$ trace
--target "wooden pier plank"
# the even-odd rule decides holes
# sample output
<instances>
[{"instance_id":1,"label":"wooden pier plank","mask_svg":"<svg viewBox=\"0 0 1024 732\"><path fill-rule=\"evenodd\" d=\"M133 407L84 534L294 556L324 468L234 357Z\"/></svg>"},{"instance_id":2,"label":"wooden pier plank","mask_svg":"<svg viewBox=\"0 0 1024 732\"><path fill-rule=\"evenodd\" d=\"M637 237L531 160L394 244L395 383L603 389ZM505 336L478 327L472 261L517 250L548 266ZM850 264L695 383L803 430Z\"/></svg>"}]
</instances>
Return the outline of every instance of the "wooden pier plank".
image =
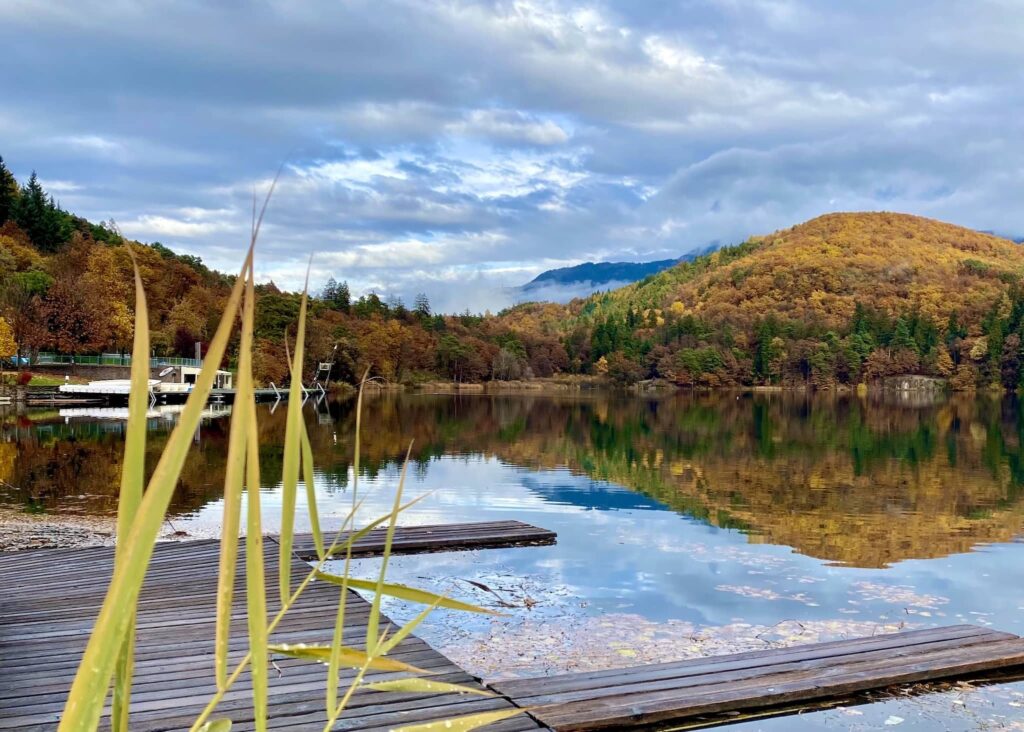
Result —
<instances>
[{"instance_id":1,"label":"wooden pier plank","mask_svg":"<svg viewBox=\"0 0 1024 732\"><path fill-rule=\"evenodd\" d=\"M557 732L578 732L684 723L708 715L722 713L765 712L783 705L847 697L854 693L905 684L963 677L1024 665L1024 638L972 626L954 626L833 642L596 672L494 683L491 687L521 706L533 708L533 716Z\"/></svg>"},{"instance_id":2,"label":"wooden pier plank","mask_svg":"<svg viewBox=\"0 0 1024 732\"><path fill-rule=\"evenodd\" d=\"M0 556L0 665L0 730L51 730L56 726L94 619L103 600L113 563L113 548L92 548L80 550L43 549ZM213 642L219 548L217 540L158 544L140 597L131 729L136 730L187 729L213 693ZM396 720L425 721L491 709L514 708L507 699L455 695L387 694L360 690L340 720L337 729L373 729ZM324 697L324 665L287 658L278 658L270 679L270 715L272 729L321 728L325 722ZM273 634L271 642L330 643L340 589L327 583L312 583ZM389 655L430 671L440 679L479 687L479 681L415 636L409 636ZM238 729L251 729L251 681L245 672L218 708L238 720ZM247 651L245 588L241 575L236 579L230 657L237 662ZM345 643L358 648L364 644L369 604L355 592L348 598ZM267 575L268 615L280 608L276 585L278 546L269 539L263 543ZM494 731L538 729L539 725L526 714L513 721L493 726ZM292 559L293 586L309 571L309 565L296 558ZM370 674L376 681L401 676L377 671ZM342 690L354 673L342 673ZM244 546L240 547L239 572L244 565ZM363 547L372 554L373 541Z\"/></svg>"},{"instance_id":3,"label":"wooden pier plank","mask_svg":"<svg viewBox=\"0 0 1024 732\"><path fill-rule=\"evenodd\" d=\"M555 532L518 521L509 520L453 524L397 527L391 550L395 554L439 552L475 549L548 545L554 544L557 538ZM386 529L377 529L358 539L353 545L353 557L378 556L384 548ZM307 559L316 559L315 547L311 534L297 534L294 539L293 550L300 558ZM329 545L334 538L325 536L325 543Z\"/></svg>"}]
</instances>

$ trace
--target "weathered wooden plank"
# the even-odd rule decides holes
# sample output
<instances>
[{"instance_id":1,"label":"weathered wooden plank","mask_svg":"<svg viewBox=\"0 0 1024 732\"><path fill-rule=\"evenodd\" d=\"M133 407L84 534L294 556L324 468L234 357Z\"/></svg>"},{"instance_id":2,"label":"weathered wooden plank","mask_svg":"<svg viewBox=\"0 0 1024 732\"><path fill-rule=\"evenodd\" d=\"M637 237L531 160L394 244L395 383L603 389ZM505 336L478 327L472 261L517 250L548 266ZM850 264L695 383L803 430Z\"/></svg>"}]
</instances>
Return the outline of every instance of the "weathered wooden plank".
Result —
<instances>
[{"instance_id":1,"label":"weathered wooden plank","mask_svg":"<svg viewBox=\"0 0 1024 732\"><path fill-rule=\"evenodd\" d=\"M473 523L398 527L393 538L392 552L396 554L432 552L534 545L549 545L555 543L557 536L554 532L517 521L474 522ZM378 555L384 550L386 532L383 528L371 532L353 543L352 556L359 557ZM311 534L300 534L295 537L293 551L303 559L316 559L316 554ZM330 544L334 537L328 534L324 542ZM345 540L350 535L346 532L342 535Z\"/></svg>"},{"instance_id":2,"label":"weathered wooden plank","mask_svg":"<svg viewBox=\"0 0 1024 732\"><path fill-rule=\"evenodd\" d=\"M113 568L113 548L80 550L36 550L0 557L0 663L0 730L54 729ZM219 545L215 540L157 545L140 599L133 698L132 730L186 729L213 693L213 642ZM324 665L282 657L277 659L270 679L272 728L323 727L324 720ZM452 695L388 694L360 690L343 716L340 728L362 729L395 715L414 715L420 720L440 719L461 709L513 708L508 699ZM340 589L327 583L312 583L280 624L270 640L277 642L330 642ZM479 682L421 640L410 635L390 655L436 674L436 678L476 686ZM369 604L356 593L349 594L344 642L357 648L364 645ZM229 657L239 660L247 650L244 579L237 578ZM225 696L220 709L251 724L251 680L246 672ZM280 607L275 584L279 547L269 540L263 546L268 578L268 609L272 614ZM310 566L297 558L292 559L293 587L310 571ZM503 726L494 729L538 729L537 723L524 714L518 727ZM375 679L395 678L395 674L375 671L370 674ZM354 670L343 670L341 684L354 679ZM430 536L418 531L417 542Z\"/></svg>"},{"instance_id":3,"label":"weathered wooden plank","mask_svg":"<svg viewBox=\"0 0 1024 732\"><path fill-rule=\"evenodd\" d=\"M862 691L884 689L891 686L969 676L1024 665L1024 639L1007 634L961 626L950 629L936 629L865 639L713 658L675 664L658 664L656 668L634 667L619 673L576 674L527 682L494 683L493 689L510 696L518 705L534 707L533 716L559 732L638 728L652 725L677 724L706 715L727 712L769 712L781 705L843 697Z\"/></svg>"},{"instance_id":4,"label":"weathered wooden plank","mask_svg":"<svg viewBox=\"0 0 1024 732\"><path fill-rule=\"evenodd\" d=\"M943 650L962 649L982 643L990 643L999 640L1014 640L1013 635L1002 639L969 638L938 641L918 646L885 649L856 654L849 657L828 656L806 660L786 661L782 660L778 663L734 669L713 671L701 674L656 678L631 679L629 683L515 698L517 702L534 706L561 704L579 701L593 702L600 699L627 696L633 694L644 695L657 691L691 688L699 691L717 685L743 681L750 679L767 679L770 675L817 669L830 669L840 664L849 664L855 658L859 664L874 661L894 663L898 660Z\"/></svg>"},{"instance_id":5,"label":"weathered wooden plank","mask_svg":"<svg viewBox=\"0 0 1024 732\"><path fill-rule=\"evenodd\" d=\"M777 648L615 669L565 674L550 677L515 679L496 683L491 686L514 699L527 699L538 696L646 682L665 679L699 676L741 669L753 669L789 662L822 659L887 649L897 649L946 640L981 638L987 641L1012 639L1017 636L973 625L957 625L795 646L786 648Z\"/></svg>"}]
</instances>

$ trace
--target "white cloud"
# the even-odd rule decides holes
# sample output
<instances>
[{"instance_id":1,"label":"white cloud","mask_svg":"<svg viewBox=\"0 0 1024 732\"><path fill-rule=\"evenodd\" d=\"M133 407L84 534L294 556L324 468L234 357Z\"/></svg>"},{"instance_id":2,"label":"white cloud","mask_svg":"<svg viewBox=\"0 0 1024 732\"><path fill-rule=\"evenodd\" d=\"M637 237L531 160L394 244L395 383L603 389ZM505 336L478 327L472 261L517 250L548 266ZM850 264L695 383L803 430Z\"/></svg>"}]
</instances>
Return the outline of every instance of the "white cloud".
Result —
<instances>
[{"instance_id":1,"label":"white cloud","mask_svg":"<svg viewBox=\"0 0 1024 732\"><path fill-rule=\"evenodd\" d=\"M423 285L442 298L504 301L503 287L521 284L552 260L564 264L595 258L662 258L791 224L833 208L897 208L1018 235L1024 232L1018 201L1024 192L1024 91L1018 79L1024 48L1018 39L1024 5L1006 0L903 2L897 15L883 3L814 3L809 0L694 0L679 5L616 0L448 0L422 3L399 0L272 2L240 9L232 3L185 2L157 10L145 4L83 0L71 10L29 2L0 3L0 41L8 68L33 68L33 74L5 76L0 155L22 179L34 168L66 206L97 221L115 217L129 235L164 241L233 270L244 247L254 188L263 191L280 160L292 151L267 219L260 271L291 287L300 283L307 251L321 252L322 271L410 297Z\"/></svg>"},{"instance_id":2,"label":"white cloud","mask_svg":"<svg viewBox=\"0 0 1024 732\"><path fill-rule=\"evenodd\" d=\"M547 146L566 144L570 139L568 132L551 119L541 119L515 111L487 109L470 110L463 119L448 124L444 129L448 134L454 136L480 137L500 142Z\"/></svg>"},{"instance_id":3,"label":"white cloud","mask_svg":"<svg viewBox=\"0 0 1024 732\"><path fill-rule=\"evenodd\" d=\"M237 224L226 220L204 221L199 221L175 218L159 215L144 215L135 219L119 223L120 228L125 235L146 240L163 239L170 237L179 237L191 239L217 234L232 233L238 234L244 230Z\"/></svg>"}]
</instances>

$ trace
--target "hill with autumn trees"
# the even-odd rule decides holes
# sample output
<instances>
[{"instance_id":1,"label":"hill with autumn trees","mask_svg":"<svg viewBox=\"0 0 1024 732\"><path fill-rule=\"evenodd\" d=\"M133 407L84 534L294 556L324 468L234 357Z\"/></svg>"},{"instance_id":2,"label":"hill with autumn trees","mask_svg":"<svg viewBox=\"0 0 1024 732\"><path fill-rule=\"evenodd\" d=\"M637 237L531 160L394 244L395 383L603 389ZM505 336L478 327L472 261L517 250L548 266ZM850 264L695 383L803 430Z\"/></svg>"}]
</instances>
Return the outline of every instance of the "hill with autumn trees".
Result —
<instances>
[{"instance_id":1,"label":"hill with autumn trees","mask_svg":"<svg viewBox=\"0 0 1024 732\"><path fill-rule=\"evenodd\" d=\"M354 299L340 274L312 298L307 327L307 362L334 361L334 378L353 382L366 370L392 382L514 380L570 374L598 374L624 384L655 378L683 387L776 384L827 386L858 383L908 373L948 377L956 389L1024 384L1024 248L1006 239L923 218L886 212L829 215L684 262L623 288L564 304L524 303L493 316L436 314L422 295L410 305L370 293ZM138 261L149 300L153 349L160 355L190 356L211 337L234 277L208 269L198 257L177 254L161 244L130 241L111 223L97 225L62 209L34 176L21 185L0 161L0 311L22 355L48 349L76 355L130 348L133 303L130 250ZM294 330L301 297L270 284L258 286L255 367L261 381L287 382L285 334Z\"/></svg>"},{"instance_id":2,"label":"hill with autumn trees","mask_svg":"<svg viewBox=\"0 0 1024 732\"><path fill-rule=\"evenodd\" d=\"M573 357L623 381L655 376L683 385L775 384L779 383L825 385L871 381L900 373L950 377L956 389L999 384L1012 389L1022 385L1022 340L1024 336L1024 248L1009 240L917 216L887 213L836 213L730 247L673 268L635 284L570 304L564 327Z\"/></svg>"},{"instance_id":3,"label":"hill with autumn trees","mask_svg":"<svg viewBox=\"0 0 1024 732\"><path fill-rule=\"evenodd\" d=\"M64 210L45 190L35 174L21 185L0 159L0 319L12 332L19 354L30 357L42 350L78 354L130 351L134 304L131 252L135 254L148 298L152 347L157 355L192 357L196 341L205 346L213 334L235 277L208 269L198 257L177 254L162 244L134 242L121 235L114 223L95 224ZM334 359L333 378L353 382L366 371L390 381L455 380L465 382L555 375L569 369L568 357L556 334L533 328L524 311L506 319L473 315L435 315L427 299L420 295L409 308L398 299L384 300L372 293L354 299L345 283L332 281L311 299L307 329L307 365ZM287 383L285 332L294 332L301 300L299 293L282 291L272 283L257 286L254 367L260 382Z\"/></svg>"}]
</instances>

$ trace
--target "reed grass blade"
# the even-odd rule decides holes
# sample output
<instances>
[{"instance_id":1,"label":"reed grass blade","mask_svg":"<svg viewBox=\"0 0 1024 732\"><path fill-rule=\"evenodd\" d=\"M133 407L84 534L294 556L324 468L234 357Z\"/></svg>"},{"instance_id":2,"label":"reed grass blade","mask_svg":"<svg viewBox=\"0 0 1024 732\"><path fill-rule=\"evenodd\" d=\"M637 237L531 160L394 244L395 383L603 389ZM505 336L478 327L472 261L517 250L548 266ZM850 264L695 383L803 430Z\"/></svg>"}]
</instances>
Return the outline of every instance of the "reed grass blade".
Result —
<instances>
[{"instance_id":1,"label":"reed grass blade","mask_svg":"<svg viewBox=\"0 0 1024 732\"><path fill-rule=\"evenodd\" d=\"M247 615L250 646L255 728L261 732L267 729L268 688L268 639L266 619L266 588L261 521L258 436L255 413L249 416L249 433L247 441L247 498L246 572L247 594Z\"/></svg>"},{"instance_id":2,"label":"reed grass blade","mask_svg":"<svg viewBox=\"0 0 1024 732\"><path fill-rule=\"evenodd\" d=\"M371 658L367 652L343 646L340 653L341 665L353 668L367 667L374 670L423 674L428 672L423 669L392 659L380 657ZM331 653L331 645L281 644L270 644L268 648L270 652L301 659L319 662L324 662L329 660Z\"/></svg>"},{"instance_id":3,"label":"reed grass blade","mask_svg":"<svg viewBox=\"0 0 1024 732\"><path fill-rule=\"evenodd\" d=\"M451 693L476 695L488 697L492 697L496 694L484 689L471 687L452 683L435 681L428 679L415 677L410 678L362 684L361 689L383 692L406 693L420 693L447 694Z\"/></svg>"},{"instance_id":4,"label":"reed grass blade","mask_svg":"<svg viewBox=\"0 0 1024 732\"><path fill-rule=\"evenodd\" d=\"M452 718L447 720L407 726L394 729L390 732L469 732L484 726L505 720L528 711L524 708L512 709L488 712Z\"/></svg>"},{"instance_id":5,"label":"reed grass blade","mask_svg":"<svg viewBox=\"0 0 1024 732\"><path fill-rule=\"evenodd\" d=\"M230 732L232 725L232 721L229 719L217 719L204 724L199 730L199 732Z\"/></svg>"},{"instance_id":6,"label":"reed grass blade","mask_svg":"<svg viewBox=\"0 0 1024 732\"><path fill-rule=\"evenodd\" d=\"M117 526L118 543L115 552L115 563L122 564L126 551L126 539L142 498L145 475L146 415L148 401L149 356L148 306L137 263L132 254L135 290L135 328L132 353L131 378L125 446L118 505ZM111 717L112 732L128 732L130 699L134 662L135 628L136 608L134 604L124 611L130 615L115 670Z\"/></svg>"},{"instance_id":7,"label":"reed grass blade","mask_svg":"<svg viewBox=\"0 0 1024 732\"><path fill-rule=\"evenodd\" d=\"M421 624L438 605L434 604L427 607L414 618L404 625L397 631L381 643L379 650L381 655L386 655L414 630L417 626Z\"/></svg>"},{"instance_id":8,"label":"reed grass blade","mask_svg":"<svg viewBox=\"0 0 1024 732\"><path fill-rule=\"evenodd\" d=\"M245 397L247 387L251 393L251 364L252 332L250 327L247 331L248 309L250 305L248 288L251 283L247 282L239 353L237 393L232 414L225 474L224 503L221 532L215 636L215 675L218 688L223 690L227 677L227 662L237 566L242 492L245 477L246 443L251 408L251 401Z\"/></svg>"},{"instance_id":9,"label":"reed grass blade","mask_svg":"<svg viewBox=\"0 0 1024 732\"><path fill-rule=\"evenodd\" d=\"M339 586L345 583L352 589L374 592L412 602L450 609L476 613L495 615L502 615L499 612L471 604L455 600L427 591L403 585L376 581L370 581L322 572L318 572L316 576L319 580L325 581Z\"/></svg>"},{"instance_id":10,"label":"reed grass blade","mask_svg":"<svg viewBox=\"0 0 1024 732\"><path fill-rule=\"evenodd\" d=\"M294 354L291 364L291 376L282 469L282 498L279 542L279 590L282 604L290 595L290 567L293 542L297 487L300 464L300 422L302 418L302 403L303 391L302 380L307 302L307 291L304 290L301 301Z\"/></svg>"},{"instance_id":11,"label":"reed grass blade","mask_svg":"<svg viewBox=\"0 0 1024 732\"><path fill-rule=\"evenodd\" d=\"M62 732L91 732L97 728L103 705L131 616L122 610L136 603L162 522L214 381L216 371L222 361L238 311L246 272L251 265L254 250L250 247L244 266L230 293L223 316L210 345L205 363L175 427L155 468L131 526L124 552L124 561L116 565L110 584L69 693L58 729Z\"/></svg>"},{"instance_id":12,"label":"reed grass blade","mask_svg":"<svg viewBox=\"0 0 1024 732\"><path fill-rule=\"evenodd\" d=\"M410 444L403 465L387 527L385 543L382 554L380 568L367 625L366 638L367 649L374 649L370 652L374 654L381 641L379 633L380 611L381 600L384 594L385 579L391 552L392 545L411 453L411 442Z\"/></svg>"},{"instance_id":13,"label":"reed grass blade","mask_svg":"<svg viewBox=\"0 0 1024 732\"><path fill-rule=\"evenodd\" d=\"M252 371L252 347L255 305L254 268L250 266L243 311L243 319L239 368L240 379L238 397L246 407L243 426L246 431L246 480L247 492L246 568L247 621L250 645L254 722L256 732L264 732L267 728L268 692L268 643L265 575L260 497L259 439Z\"/></svg>"},{"instance_id":14,"label":"reed grass blade","mask_svg":"<svg viewBox=\"0 0 1024 732\"><path fill-rule=\"evenodd\" d=\"M332 544L324 551L331 556L335 556L354 548L354 544L383 524L389 521L391 517L390 513L376 519L363 528L351 533L342 540L344 527ZM426 498L431 494L424 494L402 505L399 509L399 513L403 512ZM346 524L352 522L352 516L346 519ZM360 507L365 499L359 501Z\"/></svg>"},{"instance_id":15,"label":"reed grass blade","mask_svg":"<svg viewBox=\"0 0 1024 732\"><path fill-rule=\"evenodd\" d=\"M326 555L319 517L315 491L313 453L307 429L304 420L300 420L301 432L302 464L302 473L306 491L307 507L312 534L318 559L324 559Z\"/></svg>"},{"instance_id":16,"label":"reed grass blade","mask_svg":"<svg viewBox=\"0 0 1024 732\"><path fill-rule=\"evenodd\" d=\"M329 714L334 710L338 703L339 672L342 664L342 651L344 639L344 623L347 605L348 588L343 584L339 592L339 598L328 661L328 672L326 694L326 712Z\"/></svg>"},{"instance_id":17,"label":"reed grass blade","mask_svg":"<svg viewBox=\"0 0 1024 732\"><path fill-rule=\"evenodd\" d=\"M341 655L344 639L344 624L349 589L346 582L342 582L339 594L339 598L332 637L331 650L328 666L328 673L326 695L326 712L330 717L338 706L339 673L342 660ZM355 498L359 468L358 460L361 420L362 399L365 383L365 374L364 379L360 385L356 408L355 456L354 460L355 474L353 481L353 506L344 524L351 522L354 527L359 505ZM345 543L345 562L343 575L346 579L350 574L353 545L359 535L364 535L372 529L372 524L359 532L351 533ZM334 552L344 529L344 525L327 551L328 555Z\"/></svg>"}]
</instances>

